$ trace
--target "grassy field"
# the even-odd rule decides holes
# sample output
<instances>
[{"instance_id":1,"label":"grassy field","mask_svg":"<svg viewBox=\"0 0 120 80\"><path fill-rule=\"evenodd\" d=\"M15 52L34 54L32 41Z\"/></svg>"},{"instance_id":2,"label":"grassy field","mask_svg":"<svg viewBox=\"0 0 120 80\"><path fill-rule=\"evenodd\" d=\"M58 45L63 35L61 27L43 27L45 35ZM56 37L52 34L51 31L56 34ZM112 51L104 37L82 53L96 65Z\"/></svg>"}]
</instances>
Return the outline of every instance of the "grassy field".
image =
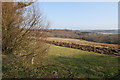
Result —
<instances>
[{"instance_id":1,"label":"grassy field","mask_svg":"<svg viewBox=\"0 0 120 80\"><path fill-rule=\"evenodd\" d=\"M24 78L29 77L34 78L32 77L38 78L42 77L43 78L52 78L63 77L67 78L71 77L78 78L93 78L106 77L110 77L114 76L118 74L118 67L119 69L118 58L119 58L118 56L108 55L100 54L91 52L83 51L75 49L63 47L52 45L51 46L48 50L48 53L42 61L43 61L42 64L38 64L32 65L29 63L32 66L28 67L27 67L21 64L24 62L24 61L16 56L15 55L11 55L3 57L3 78ZM40 57L36 58L36 62L40 62L42 60L39 58ZM38 68L38 67L42 65L47 65L40 68ZM36 68L37 66L37 69Z\"/></svg>"},{"instance_id":2,"label":"grassy field","mask_svg":"<svg viewBox=\"0 0 120 80\"><path fill-rule=\"evenodd\" d=\"M104 77L108 77L116 75L118 72L118 58L117 56L113 56L101 54L91 52L83 51L75 49L68 48L64 47L54 46L56 45L51 45L50 49L49 50L49 54L47 56L48 61L45 63L55 64L59 64L69 69L74 75L74 77L80 78L84 78L89 77L89 78Z\"/></svg>"}]
</instances>

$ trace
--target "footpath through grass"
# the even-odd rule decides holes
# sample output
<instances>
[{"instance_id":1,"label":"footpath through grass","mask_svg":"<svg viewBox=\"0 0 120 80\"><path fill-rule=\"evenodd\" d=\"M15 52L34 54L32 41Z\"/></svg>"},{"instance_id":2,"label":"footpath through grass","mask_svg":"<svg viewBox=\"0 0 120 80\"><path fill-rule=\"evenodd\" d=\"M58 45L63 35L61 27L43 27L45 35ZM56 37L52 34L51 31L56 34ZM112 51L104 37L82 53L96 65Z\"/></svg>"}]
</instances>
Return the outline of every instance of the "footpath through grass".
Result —
<instances>
[{"instance_id":1,"label":"footpath through grass","mask_svg":"<svg viewBox=\"0 0 120 80\"><path fill-rule=\"evenodd\" d=\"M112 77L118 74L119 65L118 62L118 56L110 55L98 54L98 53L83 51L76 49L69 48L52 45L51 46L48 51L48 53L45 57L45 59L43 59L43 63L41 64L35 64L29 67L27 67L21 63L26 62L14 55L9 55L3 58L3 78L60 78L64 77L67 78L71 77L78 78L87 78ZM40 67L42 65L57 65L55 66L44 66L41 68L37 68L36 70L36 67ZM42 60L38 57L36 60L36 62L40 62ZM73 75L70 75L70 71L71 73ZM31 65L30 62L29 64Z\"/></svg>"}]
</instances>

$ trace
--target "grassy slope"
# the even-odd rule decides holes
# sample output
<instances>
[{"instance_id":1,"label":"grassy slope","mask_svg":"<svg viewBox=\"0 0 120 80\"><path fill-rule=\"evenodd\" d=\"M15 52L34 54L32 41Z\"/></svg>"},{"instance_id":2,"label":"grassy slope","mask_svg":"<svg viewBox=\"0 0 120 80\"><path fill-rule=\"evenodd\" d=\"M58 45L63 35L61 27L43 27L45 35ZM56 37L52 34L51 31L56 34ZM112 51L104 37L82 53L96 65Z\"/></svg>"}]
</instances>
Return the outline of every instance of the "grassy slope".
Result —
<instances>
[{"instance_id":1,"label":"grassy slope","mask_svg":"<svg viewBox=\"0 0 120 80\"><path fill-rule=\"evenodd\" d=\"M107 77L116 75L118 71L118 58L119 57L115 56L100 54L92 52L83 51L75 49L68 48L64 47L60 47L58 46L52 45L49 50L49 53L47 57L48 61L46 61L46 63L55 64L59 64L67 68L72 71L72 72L75 76L76 77Z\"/></svg>"},{"instance_id":2,"label":"grassy slope","mask_svg":"<svg viewBox=\"0 0 120 80\"><path fill-rule=\"evenodd\" d=\"M94 53L92 52L88 52L75 49L74 49L63 47L52 45L50 47L47 55L46 56L45 60L42 61L44 61L43 64L53 64L58 65L56 64L63 66L71 71L74 76L74 77L81 78L86 78L91 77L89 78L98 77L107 77L116 75L118 71L118 61L117 63L118 57L116 56L106 55ZM60 76L61 74L65 77L68 77L68 75L62 68L58 67L50 67L46 69L47 68L40 70L42 69L38 69L36 72L33 68L36 66L38 66L42 65L40 64L34 66L31 66L28 68L23 65L22 64L22 60L20 60L16 57L12 55L10 55L3 58L3 73L4 73L3 77L6 78L6 77L10 78L17 77L15 78L35 77L59 77L57 76L62 77ZM40 60L40 58L37 58L38 63ZM55 72L58 71L58 73ZM32 68L32 72L31 70ZM54 72L54 76L53 75ZM56 75L57 74L59 75Z\"/></svg>"}]
</instances>

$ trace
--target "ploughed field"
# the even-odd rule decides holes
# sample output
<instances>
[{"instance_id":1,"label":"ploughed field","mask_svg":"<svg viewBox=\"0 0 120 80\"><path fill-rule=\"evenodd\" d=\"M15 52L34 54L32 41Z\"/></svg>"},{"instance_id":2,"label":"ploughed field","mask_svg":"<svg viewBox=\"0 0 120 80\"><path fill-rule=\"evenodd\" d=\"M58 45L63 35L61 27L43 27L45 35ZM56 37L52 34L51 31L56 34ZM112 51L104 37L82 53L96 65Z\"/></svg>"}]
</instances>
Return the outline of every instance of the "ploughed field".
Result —
<instances>
[{"instance_id":1,"label":"ploughed field","mask_svg":"<svg viewBox=\"0 0 120 80\"><path fill-rule=\"evenodd\" d=\"M111 44L101 43L92 42L83 40L73 39L61 38L57 38L49 37L46 41L51 44L57 45L60 46L72 48L78 49L86 51L95 52L103 54L109 54L118 55L119 56L120 55L120 51L119 47L120 45Z\"/></svg>"}]
</instances>

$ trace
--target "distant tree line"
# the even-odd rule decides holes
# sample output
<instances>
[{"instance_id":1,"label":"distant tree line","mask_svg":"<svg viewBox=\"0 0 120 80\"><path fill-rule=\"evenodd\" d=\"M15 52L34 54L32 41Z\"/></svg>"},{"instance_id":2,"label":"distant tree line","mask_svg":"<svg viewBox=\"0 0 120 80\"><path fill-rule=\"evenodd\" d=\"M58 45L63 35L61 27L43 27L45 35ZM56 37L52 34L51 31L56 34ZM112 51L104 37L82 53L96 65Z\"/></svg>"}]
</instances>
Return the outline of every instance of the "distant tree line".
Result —
<instances>
[{"instance_id":1,"label":"distant tree line","mask_svg":"<svg viewBox=\"0 0 120 80\"><path fill-rule=\"evenodd\" d=\"M96 42L105 43L114 44L118 44L119 43L118 34L106 34L92 33L88 33L86 34L80 34L79 33L80 37L79 39L83 39L84 40Z\"/></svg>"},{"instance_id":2,"label":"distant tree line","mask_svg":"<svg viewBox=\"0 0 120 80\"><path fill-rule=\"evenodd\" d=\"M48 36L51 37L67 38L78 39L79 39L95 42L105 43L114 44L119 44L119 38L120 34L103 34L91 32L82 32L78 30L58 30L60 29L56 30L58 29L52 29L54 30L51 29L49 30L45 30L48 32Z\"/></svg>"}]
</instances>

